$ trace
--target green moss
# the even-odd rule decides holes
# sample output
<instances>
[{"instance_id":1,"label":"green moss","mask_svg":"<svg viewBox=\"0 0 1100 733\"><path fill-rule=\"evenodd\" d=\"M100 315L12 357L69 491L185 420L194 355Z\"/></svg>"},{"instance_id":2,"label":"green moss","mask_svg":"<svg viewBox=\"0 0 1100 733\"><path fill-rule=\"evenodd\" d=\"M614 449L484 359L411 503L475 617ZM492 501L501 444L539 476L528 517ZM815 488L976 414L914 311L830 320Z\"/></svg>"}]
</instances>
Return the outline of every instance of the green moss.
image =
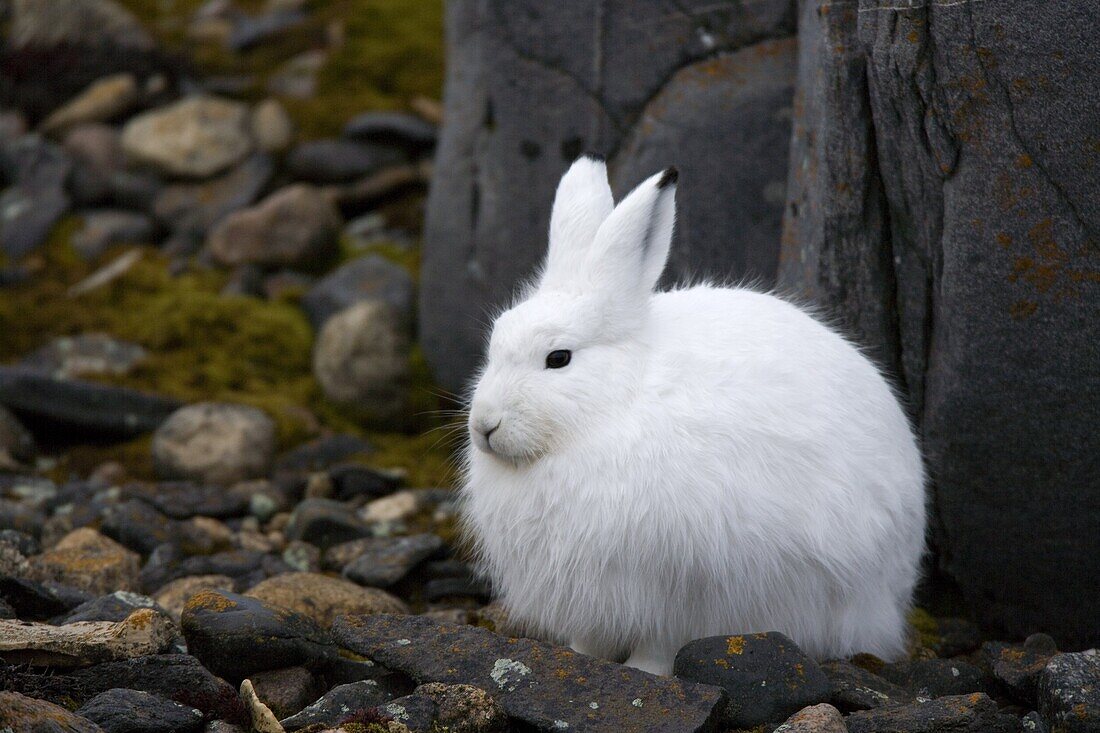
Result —
<instances>
[{"instance_id":1,"label":"green moss","mask_svg":"<svg viewBox=\"0 0 1100 733\"><path fill-rule=\"evenodd\" d=\"M341 240L341 263L356 259L371 254L377 255L406 269L414 281L418 281L421 261L420 247L399 244L394 242L382 241L370 244L366 246L358 247L345 235Z\"/></svg>"},{"instance_id":2,"label":"green moss","mask_svg":"<svg viewBox=\"0 0 1100 733\"><path fill-rule=\"evenodd\" d=\"M942 639L936 619L926 610L919 608L913 608L910 612L908 618L909 623L916 631L921 646L929 649L936 650L942 645Z\"/></svg>"}]
</instances>

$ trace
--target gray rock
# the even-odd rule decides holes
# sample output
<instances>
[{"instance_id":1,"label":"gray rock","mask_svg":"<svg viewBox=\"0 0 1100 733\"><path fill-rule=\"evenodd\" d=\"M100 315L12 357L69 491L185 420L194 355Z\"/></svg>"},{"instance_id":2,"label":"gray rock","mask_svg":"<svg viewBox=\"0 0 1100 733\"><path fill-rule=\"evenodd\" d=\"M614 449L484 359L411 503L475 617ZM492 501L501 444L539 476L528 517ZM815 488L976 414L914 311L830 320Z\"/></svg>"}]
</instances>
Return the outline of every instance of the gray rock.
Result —
<instances>
[{"instance_id":1,"label":"gray rock","mask_svg":"<svg viewBox=\"0 0 1100 733\"><path fill-rule=\"evenodd\" d=\"M99 210L85 213L83 217L83 227L73 235L71 242L75 250L88 260L99 258L108 248L121 244L152 244L155 234L155 225L151 218L143 214L117 210Z\"/></svg>"},{"instance_id":2,"label":"gray rock","mask_svg":"<svg viewBox=\"0 0 1100 733\"><path fill-rule=\"evenodd\" d=\"M61 378L71 378L100 375L126 375L147 358L148 354L140 345L115 339L107 334L86 333L73 336L65 336L56 338L27 355L20 361L19 365Z\"/></svg>"},{"instance_id":3,"label":"gray rock","mask_svg":"<svg viewBox=\"0 0 1100 733\"><path fill-rule=\"evenodd\" d=\"M1057 653L1057 649L1052 643L1047 645L1042 642L1051 639L1047 637L1030 644L1013 644L998 642L987 642L982 645L981 656L983 661L996 681L1015 699L1022 703L1034 707L1036 703L1036 686L1039 675L1043 672L1051 658Z\"/></svg>"},{"instance_id":4,"label":"gray rock","mask_svg":"<svg viewBox=\"0 0 1100 733\"><path fill-rule=\"evenodd\" d=\"M126 155L139 164L149 166L167 175L195 178L204 178L218 173L239 162L252 151L253 145L248 128L249 109L240 103L209 97L192 97L139 115L131 119L123 129L121 143Z\"/></svg>"},{"instance_id":5,"label":"gray rock","mask_svg":"<svg viewBox=\"0 0 1100 733\"><path fill-rule=\"evenodd\" d=\"M298 504L291 516L285 531L288 540L299 540L307 542L324 550L335 545L371 535L371 527L358 518L345 504L327 499L313 498L304 500Z\"/></svg>"},{"instance_id":6,"label":"gray rock","mask_svg":"<svg viewBox=\"0 0 1100 733\"><path fill-rule=\"evenodd\" d=\"M443 541L435 534L420 534L411 536L394 538L372 538L355 541L358 555L343 566L343 575L359 584L379 588L387 588L398 582L420 563L443 548ZM335 554L340 548L336 547L331 549L329 555Z\"/></svg>"},{"instance_id":7,"label":"gray rock","mask_svg":"<svg viewBox=\"0 0 1100 733\"><path fill-rule=\"evenodd\" d=\"M368 300L381 301L389 304L402 319L411 324L413 313L414 286L411 277L406 269L378 255L367 255L347 262L317 282L302 299L302 304L314 329L319 331L331 316L359 302Z\"/></svg>"},{"instance_id":8,"label":"gray rock","mask_svg":"<svg viewBox=\"0 0 1100 733\"><path fill-rule=\"evenodd\" d=\"M329 727L333 727L357 710L368 709L390 701L394 696L382 688L374 680L364 680L337 686L320 698L296 714L280 721L284 729L291 732L310 726L319 724Z\"/></svg>"},{"instance_id":9,"label":"gray rock","mask_svg":"<svg viewBox=\"0 0 1100 733\"><path fill-rule=\"evenodd\" d=\"M805 655L789 638L777 632L709 637L692 641L678 651L674 665L674 674L680 678L723 688L728 693L727 704L722 711L721 720L729 728L750 728L767 723L778 723L807 706L829 701L831 689L830 681L814 661Z\"/></svg>"},{"instance_id":10,"label":"gray rock","mask_svg":"<svg viewBox=\"0 0 1100 733\"><path fill-rule=\"evenodd\" d=\"M295 9L276 10L257 16L241 16L235 24L227 40L228 47L235 51L246 51L264 43L304 22L308 17L303 11Z\"/></svg>"},{"instance_id":11,"label":"gray rock","mask_svg":"<svg viewBox=\"0 0 1100 733\"><path fill-rule=\"evenodd\" d=\"M63 190L55 187L37 187L32 184L16 184L0 193L0 252L16 260L32 252L45 242L56 223L69 209L70 200Z\"/></svg>"},{"instance_id":12,"label":"gray rock","mask_svg":"<svg viewBox=\"0 0 1100 733\"><path fill-rule=\"evenodd\" d=\"M174 519L187 519L197 516L226 519L224 518L243 516L247 511L249 503L249 496L241 492L226 491L224 487L183 481L175 482L143 483L131 483L123 486L123 494L146 502L162 513Z\"/></svg>"},{"instance_id":13,"label":"gray rock","mask_svg":"<svg viewBox=\"0 0 1100 733\"><path fill-rule=\"evenodd\" d=\"M417 153L433 148L437 139L437 130L435 125L417 116L398 112L365 112L351 119L345 126L343 132L345 137L366 142L401 147L413 153Z\"/></svg>"},{"instance_id":14,"label":"gray rock","mask_svg":"<svg viewBox=\"0 0 1100 733\"><path fill-rule=\"evenodd\" d=\"M828 678L832 688L830 702L840 710L846 713L855 711L915 702L917 697L905 689L874 673L843 660L831 660L821 663L821 669Z\"/></svg>"},{"instance_id":15,"label":"gray rock","mask_svg":"<svg viewBox=\"0 0 1100 733\"><path fill-rule=\"evenodd\" d=\"M905 705L884 707L852 713L846 720L849 733L880 733L884 731L895 731L908 733L1014 733L1019 730L1019 721L1014 715L1000 712L995 702L982 693L963 696L951 696Z\"/></svg>"},{"instance_id":16,"label":"gray rock","mask_svg":"<svg viewBox=\"0 0 1100 733\"><path fill-rule=\"evenodd\" d=\"M1092 489L1100 455L1100 393L1096 388L1100 350L1100 314L1085 305L1100 301L1100 253L1095 244L1100 226L1100 152L1087 146L1100 122L1094 79L1100 72L1100 61L1085 38L1065 30L1091 24L1090 10L1075 4L1043 5L1042 12L977 3L899 8L807 2L801 5L799 91L779 285L830 309L896 375L919 426L931 474L936 479L934 536L942 566L959 585L984 624L1018 636L1043 627L1065 647L1100 643L1100 626L1089 620L1100 603L1100 555L1100 492Z\"/></svg>"},{"instance_id":17,"label":"gray rock","mask_svg":"<svg viewBox=\"0 0 1100 733\"><path fill-rule=\"evenodd\" d=\"M7 408L0 406L0 453L5 453L16 460L25 461L32 459L35 453L35 442L33 436Z\"/></svg>"},{"instance_id":18,"label":"gray rock","mask_svg":"<svg viewBox=\"0 0 1100 733\"><path fill-rule=\"evenodd\" d=\"M559 177L576 157L588 151L609 157L620 194L649 163L645 119L660 119L654 151L661 161L650 173L672 164L680 166L682 183L694 190L679 201L700 218L694 228L683 227L674 246L675 277L690 273L730 279L749 274L740 268L750 261L772 269L753 271L767 282L773 278L787 145L779 138L789 122L782 118L782 89L790 89L791 44L757 43L794 35L794 3L786 0L734 4L682 3L673 9L659 2L578 2L547 22L545 5L534 0L498 0L494 2L457 2L449 12L445 124L439 142L427 213L421 279L421 342L438 381L447 389L460 390L478 362L482 343L481 322L484 312L509 301L519 280L530 275L544 254L550 208ZM752 224L753 245L766 251L747 253L735 242L739 233L702 227L739 221L742 200L769 221ZM705 77L701 71L732 66L746 70L743 88L730 76ZM674 86L683 92L683 111L667 103ZM680 252L701 254L700 267L688 267ZM741 106L761 112L767 120L750 120L740 112ZM739 62L722 56L744 48ZM678 127L689 136L674 140L670 133ZM745 123L762 138L737 129ZM660 109L650 104L664 94Z\"/></svg>"},{"instance_id":19,"label":"gray rock","mask_svg":"<svg viewBox=\"0 0 1100 733\"><path fill-rule=\"evenodd\" d=\"M1095 648L1084 652L1058 654L1052 658L1038 677L1037 692L1040 714L1051 730L1067 733L1094 733L1100 730L1100 655Z\"/></svg>"},{"instance_id":20,"label":"gray rock","mask_svg":"<svg viewBox=\"0 0 1100 733\"><path fill-rule=\"evenodd\" d=\"M1024 733L1049 733L1049 728L1037 711L1030 712L1021 719L1021 727Z\"/></svg>"},{"instance_id":21,"label":"gray rock","mask_svg":"<svg viewBox=\"0 0 1100 733\"><path fill-rule=\"evenodd\" d=\"M203 729L203 713L198 709L186 706L151 693L126 689L113 689L102 693L88 701L77 710L78 714L96 723L108 733L193 733Z\"/></svg>"},{"instance_id":22,"label":"gray rock","mask_svg":"<svg viewBox=\"0 0 1100 733\"><path fill-rule=\"evenodd\" d=\"M1 691L0 696L0 718L12 733L103 733L102 729L94 723L60 706L43 700L31 698L14 691Z\"/></svg>"},{"instance_id":23,"label":"gray rock","mask_svg":"<svg viewBox=\"0 0 1100 733\"><path fill-rule=\"evenodd\" d=\"M401 151L386 145L363 143L338 139L327 139L301 143L291 151L287 158L286 163L291 175L298 179L319 184L348 182L374 173L383 168L404 161L404 156Z\"/></svg>"},{"instance_id":24,"label":"gray rock","mask_svg":"<svg viewBox=\"0 0 1100 733\"><path fill-rule=\"evenodd\" d=\"M962 695L979 692L987 692L982 671L977 667L962 660L946 659L913 659L887 664L882 668L881 676L893 683L902 687L919 698L936 698L955 695Z\"/></svg>"},{"instance_id":25,"label":"gray rock","mask_svg":"<svg viewBox=\"0 0 1100 733\"><path fill-rule=\"evenodd\" d=\"M837 709L828 704L819 704L804 708L790 717L776 729L774 733L848 733L843 717Z\"/></svg>"},{"instance_id":26,"label":"gray rock","mask_svg":"<svg viewBox=\"0 0 1100 733\"><path fill-rule=\"evenodd\" d=\"M201 239L216 224L230 214L254 203L272 179L274 172L274 164L268 155L256 154L220 177L199 183L178 183L167 186L158 191L152 205L153 212L158 221L177 232L189 234Z\"/></svg>"},{"instance_id":27,"label":"gray rock","mask_svg":"<svg viewBox=\"0 0 1100 733\"><path fill-rule=\"evenodd\" d=\"M154 46L152 39L133 15L114 0L69 0L62 4L32 0L11 0L11 27L8 33L8 40L16 48L31 46L55 47L59 45L82 46L120 46L133 49L148 50Z\"/></svg>"},{"instance_id":28,"label":"gray rock","mask_svg":"<svg viewBox=\"0 0 1100 733\"><path fill-rule=\"evenodd\" d=\"M720 688L653 675L533 640L507 638L477 627L440 624L422 616L379 616L342 617L333 627L334 637L342 647L363 655L391 669L401 671L419 681L471 685L488 691L511 717L542 730L585 728L600 730L699 731L715 724L725 696Z\"/></svg>"},{"instance_id":29,"label":"gray rock","mask_svg":"<svg viewBox=\"0 0 1100 733\"><path fill-rule=\"evenodd\" d=\"M233 213L212 229L207 242L208 250L215 261L227 267L250 263L271 267L318 266L337 254L341 219L333 204L318 189L302 184L296 184L278 191L251 208Z\"/></svg>"},{"instance_id":30,"label":"gray rock","mask_svg":"<svg viewBox=\"0 0 1100 733\"><path fill-rule=\"evenodd\" d=\"M141 608L150 608L167 616L167 612L158 606L152 598L136 593L119 590L84 603L59 617L53 620L56 625L63 625L83 621L110 621L115 622L124 620L134 611Z\"/></svg>"},{"instance_id":31,"label":"gray rock","mask_svg":"<svg viewBox=\"0 0 1100 733\"><path fill-rule=\"evenodd\" d=\"M263 411L244 405L206 402L187 406L177 411L156 430L152 447L154 463L159 476L168 479L189 479L207 483L226 484L264 476L270 468L275 450L275 424Z\"/></svg>"}]
</instances>

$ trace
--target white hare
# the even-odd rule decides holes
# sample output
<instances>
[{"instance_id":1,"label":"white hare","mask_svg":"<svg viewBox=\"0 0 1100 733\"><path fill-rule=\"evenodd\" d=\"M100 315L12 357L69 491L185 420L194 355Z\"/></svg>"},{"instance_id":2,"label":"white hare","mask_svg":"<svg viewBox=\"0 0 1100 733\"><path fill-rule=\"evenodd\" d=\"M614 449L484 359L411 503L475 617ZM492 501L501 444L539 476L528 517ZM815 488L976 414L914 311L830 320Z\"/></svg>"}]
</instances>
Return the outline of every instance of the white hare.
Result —
<instances>
[{"instance_id":1,"label":"white hare","mask_svg":"<svg viewBox=\"0 0 1100 733\"><path fill-rule=\"evenodd\" d=\"M512 617L538 632L568 643L579 652L614 659L650 672L669 674L677 650L689 640L710 635L779 630L816 658L840 657L863 651L894 659L905 650L906 618L924 547L925 515L924 472L917 444L899 401L872 362L841 336L792 304L768 294L708 285L655 293L668 254L675 216L675 169L652 176L615 206L603 162L583 157L562 178L553 204L546 266L519 303L495 319L486 362L471 400L465 486L466 519L488 574Z\"/></svg>"}]
</instances>

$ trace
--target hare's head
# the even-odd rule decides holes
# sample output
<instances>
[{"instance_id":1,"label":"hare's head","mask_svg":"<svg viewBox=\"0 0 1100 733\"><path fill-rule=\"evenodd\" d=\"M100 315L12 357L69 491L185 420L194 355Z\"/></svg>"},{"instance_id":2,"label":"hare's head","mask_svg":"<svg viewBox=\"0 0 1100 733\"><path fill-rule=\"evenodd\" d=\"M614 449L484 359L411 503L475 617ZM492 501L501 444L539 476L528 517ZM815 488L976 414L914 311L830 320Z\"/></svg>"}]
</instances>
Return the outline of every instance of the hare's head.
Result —
<instances>
[{"instance_id":1,"label":"hare's head","mask_svg":"<svg viewBox=\"0 0 1100 733\"><path fill-rule=\"evenodd\" d=\"M644 181L615 207L603 161L583 157L574 163L559 184L551 215L548 254L541 273L523 300L496 318L489 341L486 362L470 404L469 429L473 446L505 462L518 465L533 461L571 440L584 440L585 435L629 408L638 395L640 376L649 357L646 332L651 295L667 260L674 222L676 171L671 168Z\"/></svg>"}]
</instances>

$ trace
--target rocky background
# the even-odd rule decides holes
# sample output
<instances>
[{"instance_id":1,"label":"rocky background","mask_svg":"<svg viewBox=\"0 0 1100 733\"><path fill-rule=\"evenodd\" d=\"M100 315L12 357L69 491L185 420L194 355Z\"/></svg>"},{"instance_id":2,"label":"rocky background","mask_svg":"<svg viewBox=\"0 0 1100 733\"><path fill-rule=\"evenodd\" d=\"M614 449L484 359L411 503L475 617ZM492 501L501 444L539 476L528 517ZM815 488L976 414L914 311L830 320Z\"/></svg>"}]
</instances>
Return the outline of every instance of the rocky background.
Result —
<instances>
[{"instance_id":1,"label":"rocky background","mask_svg":"<svg viewBox=\"0 0 1100 733\"><path fill-rule=\"evenodd\" d=\"M1096 640L1096 446L1087 426L1096 402L1095 215L1096 106L1088 107L1088 21L1067 5L1037 19L976 3L904 9L845 3L735 2L487 2L411 0L0 0L0 731L389 731L1100 731L1100 656L1080 649ZM668 162L682 167L681 219L670 280L701 273L779 283L834 308L906 387L938 480L938 556L943 567L915 610L909 659L889 664L870 656L816 663L782 635L755 628L692 642L678 654L675 678L658 678L522 635L474 572L455 519L452 398L478 356L482 308L504 300L541 254L550 198L561 171L584 150L608 154L618 193ZM956 604L952 578L972 603ZM443 109L444 24L448 59Z\"/></svg>"}]
</instances>

